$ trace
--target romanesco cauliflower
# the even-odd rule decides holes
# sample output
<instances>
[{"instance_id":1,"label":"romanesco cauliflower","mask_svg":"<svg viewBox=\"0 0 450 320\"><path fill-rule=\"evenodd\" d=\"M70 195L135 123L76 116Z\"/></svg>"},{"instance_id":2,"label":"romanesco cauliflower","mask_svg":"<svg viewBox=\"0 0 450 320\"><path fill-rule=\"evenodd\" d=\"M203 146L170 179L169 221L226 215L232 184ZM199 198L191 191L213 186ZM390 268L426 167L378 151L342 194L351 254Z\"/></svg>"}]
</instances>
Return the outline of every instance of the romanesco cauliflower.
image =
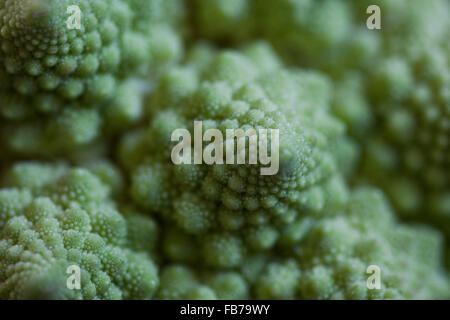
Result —
<instances>
[{"instance_id":1,"label":"romanesco cauliflower","mask_svg":"<svg viewBox=\"0 0 450 320\"><path fill-rule=\"evenodd\" d=\"M157 232L153 220L130 216L129 220L119 213L113 201L109 198L110 186L102 182L100 178L85 169L38 163L17 163L6 175L5 182L7 186L0 190L0 299L144 299L151 298L158 287L159 279L157 266L151 257L151 251L144 250L152 246L147 243L147 248L136 248L135 244L152 239L150 232ZM69 289L66 284L68 277L66 270L73 264L81 269L81 289ZM138 222L142 231L135 232ZM139 223L137 219L145 219ZM145 236L137 239L139 235Z\"/></svg>"},{"instance_id":2,"label":"romanesco cauliflower","mask_svg":"<svg viewBox=\"0 0 450 320\"><path fill-rule=\"evenodd\" d=\"M154 75L166 65L176 61L182 53L181 39L175 28L183 13L182 2L177 0L108 0L104 1L88 0L7 0L0 3L0 100L0 118L8 121L1 127L4 143L12 152L28 155L64 154L93 141L104 132L108 132L129 126L140 119L142 111L141 99L145 89L137 79ZM69 27L70 17L66 9L75 5L79 10L82 18L79 27ZM144 5L146 10L141 10Z\"/></svg>"},{"instance_id":3,"label":"romanesco cauliflower","mask_svg":"<svg viewBox=\"0 0 450 320\"><path fill-rule=\"evenodd\" d=\"M195 255L196 249L195 239L177 230L165 230L164 255L171 263L161 271L161 284L157 297L164 299L323 299L428 299L449 297L450 287L442 267L443 236L431 228L406 226L397 223L390 204L380 191L372 188L362 188L351 191L342 185L343 196L340 202L334 202L323 209L320 216L316 214L306 214L280 229L280 235L274 250L259 252L248 252L240 265L214 272L201 263L202 259ZM381 289L375 290L367 288L368 270L369 266L380 267L382 280ZM232 255L236 249L229 247L226 254Z\"/></svg>"},{"instance_id":4,"label":"romanesco cauliflower","mask_svg":"<svg viewBox=\"0 0 450 320\"><path fill-rule=\"evenodd\" d=\"M240 43L256 37L261 37L271 43L286 61L293 65L316 68L326 72L335 79L336 90L331 102L333 113L347 124L349 132L362 144L364 154L362 168L357 181L377 184L387 192L400 215L407 219L430 222L442 229L448 234L450 230L449 141L449 51L449 2L444 0L423 1L419 0L318 0L268 0L258 1L246 0L224 1L195 0L192 21L194 33L220 44ZM368 30L365 23L368 16L366 9L371 5L378 5L381 12L381 30Z\"/></svg>"},{"instance_id":5,"label":"romanesco cauliflower","mask_svg":"<svg viewBox=\"0 0 450 320\"><path fill-rule=\"evenodd\" d=\"M0 299L438 299L450 297L449 266L450 203L449 178L450 97L449 54L449 1L443 0L75 0L1 0L0 5ZM242 150L222 149L224 159L233 156L235 165L195 161L197 154L173 156L176 128L192 134L200 121L203 131L216 128L225 138L227 129L256 130L244 139L227 138L225 142L248 142ZM267 138L272 164L235 164L239 157L255 151L249 140ZM381 8L381 30L366 29L367 8L374 3ZM80 288L70 286L72 267L80 267ZM379 269L379 288L371 288L370 274ZM273 139L276 133L267 134L259 129L279 130L279 146ZM276 170L264 176L262 172L279 159ZM396 216L414 221L414 225L398 221ZM82 16L78 27L76 16L78 8ZM173 164L175 158L186 163Z\"/></svg>"},{"instance_id":6,"label":"romanesco cauliflower","mask_svg":"<svg viewBox=\"0 0 450 320\"><path fill-rule=\"evenodd\" d=\"M304 212L322 209L329 193L338 197L340 184L333 178L339 169L333 151L339 140L344 139L344 126L328 113L329 79L312 72L280 70L278 61L266 44L258 43L244 49L244 53L229 51L217 53L203 70L196 68L193 61L188 61L185 66L169 69L162 77L161 83L149 105L149 110L154 113L158 110L149 127L124 137L119 156L131 172L131 196L140 207L149 211L158 212L185 232L202 238L203 257L211 265L221 267L234 266L240 264L246 247L256 250L269 249L274 245L278 237L279 226L289 224ZM172 164L170 157L171 146L170 133L177 128L192 128L193 120L202 120L206 127L219 128L225 132L225 128L271 128L280 130L279 173L274 175L261 175L259 165L220 165Z\"/></svg>"}]
</instances>

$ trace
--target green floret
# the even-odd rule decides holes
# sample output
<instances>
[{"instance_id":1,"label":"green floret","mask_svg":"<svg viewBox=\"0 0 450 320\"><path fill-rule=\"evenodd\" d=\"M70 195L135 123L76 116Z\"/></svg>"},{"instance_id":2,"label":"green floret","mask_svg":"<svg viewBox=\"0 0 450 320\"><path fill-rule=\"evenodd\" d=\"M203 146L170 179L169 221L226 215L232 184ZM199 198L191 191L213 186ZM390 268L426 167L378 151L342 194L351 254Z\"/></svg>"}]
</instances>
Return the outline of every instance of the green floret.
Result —
<instances>
[{"instance_id":1,"label":"green floret","mask_svg":"<svg viewBox=\"0 0 450 320\"><path fill-rule=\"evenodd\" d=\"M173 299L178 300L182 299L209 300L221 299L230 300L239 300L248 298L248 285L244 278L238 272L229 272L225 271L219 272L211 272L204 270L197 272L186 266L182 265L169 265L164 268L161 273L161 283L156 298L161 299Z\"/></svg>"},{"instance_id":2,"label":"green floret","mask_svg":"<svg viewBox=\"0 0 450 320\"><path fill-rule=\"evenodd\" d=\"M450 229L448 199L450 194L449 159L450 150L449 99L450 76L448 39L450 30L448 14L450 10L448 1L442 0L423 1L419 0L316 0L300 0L224 1L195 0L192 12L193 29L195 34L220 44L239 43L258 37L271 43L284 60L293 65L323 70L335 80L336 89L332 101L332 112L347 124L351 134L361 145L364 156L363 169L357 180L376 184L386 191L402 217L437 225L448 234ZM381 30L368 30L365 24L369 15L366 10L371 5L378 5L381 11ZM354 173L356 165L351 164L344 168L347 176Z\"/></svg>"},{"instance_id":3,"label":"green floret","mask_svg":"<svg viewBox=\"0 0 450 320\"><path fill-rule=\"evenodd\" d=\"M198 264L199 257L195 254L194 238L184 234L179 230L171 230L165 245L170 245L173 251L164 253L172 263L165 267L161 275L161 284L156 298L165 299L239 299L245 298L260 299L436 299L448 298L450 294L450 285L443 269L443 238L441 234L427 227L402 225L396 222L391 205L379 190L370 188L360 188L347 192L347 198L339 203L335 202L322 211L322 216L307 214L281 229L280 239L274 249L257 254L252 253L242 258L240 264L230 265L213 272ZM367 283L374 284L369 280L373 273L373 266L378 267L380 271L380 287L370 287ZM185 251L194 252L192 259L179 259L188 255ZM221 250L231 250L231 243L223 246ZM225 256L234 255L232 251L227 251ZM209 243L216 239L208 239Z\"/></svg>"},{"instance_id":4,"label":"green floret","mask_svg":"<svg viewBox=\"0 0 450 320\"><path fill-rule=\"evenodd\" d=\"M10 122L2 129L6 145L14 152L27 155L64 153L91 142L103 133L121 129L138 121L142 113L141 99L145 89L137 80L143 77L154 77L165 67L178 59L182 50L180 37L175 31L182 17L182 2L178 0L163 1L157 0L109 0L105 1L83 0L28 0L8 1L0 3L0 95L2 102L0 109L0 117ZM69 28L70 17L77 12L68 13L68 6L77 6L81 11L80 28Z\"/></svg>"},{"instance_id":5,"label":"green floret","mask_svg":"<svg viewBox=\"0 0 450 320\"><path fill-rule=\"evenodd\" d=\"M295 296L298 281L301 276L300 270L297 264L294 260L289 260L281 263L273 262L268 265L254 286L255 296L259 299L293 299Z\"/></svg>"},{"instance_id":6,"label":"green floret","mask_svg":"<svg viewBox=\"0 0 450 320\"><path fill-rule=\"evenodd\" d=\"M259 25L263 33L275 46L281 50L286 57L293 58L300 53L305 60L317 62L322 61L322 63L333 57L329 50L340 45L346 40L352 25L351 14L348 1L336 0L306 1L292 1L288 0L276 1L269 0L260 2L255 1L255 13L258 17Z\"/></svg>"},{"instance_id":7,"label":"green floret","mask_svg":"<svg viewBox=\"0 0 450 320\"><path fill-rule=\"evenodd\" d=\"M420 0L257 0L236 0L230 1L194 0L192 6L192 15L191 19L194 35L221 44L237 44L257 38L263 39L271 43L283 58L293 64L323 69L338 77L349 70L356 69L370 69L377 58L388 47L398 47L406 44L413 48L421 48L417 38L440 38L447 28L448 12L448 3L444 0L433 0L426 3ZM366 21L369 15L366 11L370 5L379 5L381 12L381 30L369 30L366 26ZM391 40L386 41L385 35Z\"/></svg>"},{"instance_id":8,"label":"green floret","mask_svg":"<svg viewBox=\"0 0 450 320\"><path fill-rule=\"evenodd\" d=\"M379 38L364 27L366 6L357 3L362 1L330 0L255 0L214 1L206 0L195 0L192 7L192 21L194 34L217 43L226 44L234 44L259 38L269 41L286 60L304 66L311 66L335 71L340 68L339 64L344 62L346 66L367 65L376 55L379 49Z\"/></svg>"},{"instance_id":9,"label":"green floret","mask_svg":"<svg viewBox=\"0 0 450 320\"><path fill-rule=\"evenodd\" d=\"M157 236L157 228L153 220L135 215L124 217L116 209L114 203L109 197L109 188L96 176L85 169L71 169L66 167L35 163L18 163L7 173L7 187L0 189L0 298L5 299L150 299L159 285L158 268L149 255L150 251L148 246L142 246L145 241ZM72 271L67 271L70 266L79 266L81 273L81 289L70 289L67 284Z\"/></svg>"},{"instance_id":10,"label":"green floret","mask_svg":"<svg viewBox=\"0 0 450 320\"><path fill-rule=\"evenodd\" d=\"M231 0L227 1L215 0L208 1L202 0L194 0L192 3L192 11L194 15L192 19L194 26L195 33L202 37L222 41L236 41L248 39L251 31L254 26L253 24L255 19L252 15L252 5L251 1L245 0ZM234 34L232 30L236 30L238 25L241 31Z\"/></svg>"},{"instance_id":11,"label":"green floret","mask_svg":"<svg viewBox=\"0 0 450 320\"><path fill-rule=\"evenodd\" d=\"M387 82L394 80L390 70L381 70L373 77L374 81L369 84L376 101L376 111L379 118L379 125L370 142L367 149L364 164L363 173L386 189L401 213L411 215L419 212L423 207L432 215L431 220L435 219L439 225L449 231L448 211L442 211L439 204L450 192L449 160L450 114L447 109L450 101L445 92L450 86L449 65L450 57L433 58L444 52L434 48L424 52L419 59L408 64L397 58L390 58L385 61L386 65L395 64L405 69L407 73L396 72L397 76L401 76L403 81L395 81L398 86L390 86L387 93ZM395 172L396 178L393 182L391 172ZM433 63L436 68L424 67Z\"/></svg>"},{"instance_id":12,"label":"green floret","mask_svg":"<svg viewBox=\"0 0 450 320\"><path fill-rule=\"evenodd\" d=\"M367 84L367 95L373 106L373 110L377 121L365 151L362 174L363 180L380 185L387 192L398 211L404 218L431 222L450 235L450 211L447 204L450 193L450 111L449 107L450 103L450 56L448 48L448 40L450 27L448 17L449 8L448 2L432 1L429 6L419 1L413 5L413 11L400 20L391 33L384 34L385 49L382 56L377 62L378 66L369 72ZM402 3L396 10L411 6L409 3Z\"/></svg>"},{"instance_id":13,"label":"green floret","mask_svg":"<svg viewBox=\"0 0 450 320\"><path fill-rule=\"evenodd\" d=\"M308 299L430 299L447 297L450 292L449 283L442 269L442 256L443 240L441 234L428 228L403 226L396 223L389 204L380 192L372 189L358 189L353 191L347 203L341 209L335 208L335 216L309 223L309 227L291 248L298 261L302 272L298 282L297 298ZM371 274L366 272L370 265L380 267L381 289L369 289L366 282Z\"/></svg>"},{"instance_id":14,"label":"green floret","mask_svg":"<svg viewBox=\"0 0 450 320\"><path fill-rule=\"evenodd\" d=\"M279 227L290 223L305 212L321 210L325 206L328 190L337 171L334 148L343 136L345 126L329 114L328 101L331 89L327 78L313 72L289 71L280 68L280 63L267 44L258 43L244 49L242 54L236 51L226 51L216 54L209 65L199 69L188 60L187 65L170 70L162 76L161 84L149 102L149 112L155 114L149 127L129 135L124 139L119 151L122 162L131 172L131 196L136 203L144 209L161 213L164 219L173 223L184 232L202 238L205 263L213 266L230 267L239 265L246 248L264 250L273 247L277 240ZM218 128L225 135L225 129L271 128L280 130L280 169L275 175L260 175L261 165L220 165L172 164L170 156L174 143L170 142L172 132L178 128L192 129L194 120L202 120L205 128ZM259 68L259 64L273 67L268 70ZM197 79L187 84L181 85L186 79Z\"/></svg>"}]
</instances>

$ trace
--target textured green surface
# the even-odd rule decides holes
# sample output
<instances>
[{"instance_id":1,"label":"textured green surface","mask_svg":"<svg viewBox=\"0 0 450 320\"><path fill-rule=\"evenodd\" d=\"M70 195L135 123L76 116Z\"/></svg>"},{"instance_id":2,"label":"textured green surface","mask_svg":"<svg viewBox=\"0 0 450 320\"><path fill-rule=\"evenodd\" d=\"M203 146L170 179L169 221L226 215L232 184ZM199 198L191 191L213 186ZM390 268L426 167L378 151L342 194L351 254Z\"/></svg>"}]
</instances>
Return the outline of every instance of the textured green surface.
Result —
<instances>
[{"instance_id":1,"label":"textured green surface","mask_svg":"<svg viewBox=\"0 0 450 320\"><path fill-rule=\"evenodd\" d=\"M170 0L0 0L0 299L449 299L450 171L450 7L448 0ZM280 130L280 166L277 175L261 176L261 165L173 165L171 135L174 129L193 129L194 121L203 121L203 129L270 128ZM382 30L366 29L367 7L372 4L380 5ZM81 30L67 30L67 5L78 5L82 12ZM66 268L72 264L81 267L81 290L68 290ZM381 289L367 288L367 268L373 264L381 269Z\"/></svg>"},{"instance_id":2,"label":"textured green surface","mask_svg":"<svg viewBox=\"0 0 450 320\"><path fill-rule=\"evenodd\" d=\"M153 77L167 65L177 60L182 52L181 38L174 30L183 13L182 2L174 0L166 1L78 0L74 1L62 0L28 0L8 1L0 3L0 39L2 47L0 51L0 95L2 102L0 109L0 118L9 121L3 128L4 144L14 152L28 156L66 153L91 142L103 133L132 125L140 119L142 106L139 101L147 85L136 80ZM69 15L66 11L69 5L77 5L82 13L81 29L68 29L67 22Z\"/></svg>"},{"instance_id":3,"label":"textured green surface","mask_svg":"<svg viewBox=\"0 0 450 320\"><path fill-rule=\"evenodd\" d=\"M322 209L328 193L334 193L337 166L332 150L343 137L344 126L328 113L329 86L328 79L312 72L280 70L278 60L266 44L258 43L244 49L244 54L233 51L218 52L203 70L195 68L195 61L189 61L186 65L169 70L165 73L150 105L160 108L149 127L125 137L120 148L120 157L124 165L131 168L131 196L142 208L162 213L163 217L189 234L208 238L204 245L204 259L214 266L235 266L241 262L240 248L269 249L274 245L278 235L278 227L292 222L305 211ZM176 143L169 142L171 133L175 128L192 128L194 119L204 123L204 128L220 128L225 136L225 128L271 128L280 130L280 166L278 175L261 176L259 165L172 165L170 158L171 147ZM189 87L179 87L186 77L192 77ZM236 248L236 254L228 254L229 248ZM257 55L256 64L251 63L252 55ZM265 66L267 70L258 67L258 63ZM136 141L137 145L130 143L129 139Z\"/></svg>"},{"instance_id":4,"label":"textured green surface","mask_svg":"<svg viewBox=\"0 0 450 320\"><path fill-rule=\"evenodd\" d=\"M135 230L137 216L127 218L121 215L108 195L112 189L110 185L102 183L100 178L81 168L70 169L62 165L55 165L36 163L20 163L15 165L7 175L8 187L0 190L0 298L5 299L147 299L152 297L159 283L158 268L150 256L150 252L136 247L135 244L150 240L152 233L157 233L152 220L146 218L140 223L145 232ZM80 266L81 272L81 290L69 290L66 286L67 275L65 270L72 265Z\"/></svg>"},{"instance_id":5,"label":"textured green surface","mask_svg":"<svg viewBox=\"0 0 450 320\"><path fill-rule=\"evenodd\" d=\"M332 104L334 114L347 123L350 134L358 139L364 147L364 159L358 181L378 185L385 190L401 216L408 219L434 224L448 234L450 230L450 165L449 160L450 148L450 92L450 49L448 43L450 35L450 3L445 0L422 1L418 0L379 0L375 1L327 0L269 0L255 1L249 0L223 1L195 0L193 4L193 27L198 35L219 43L238 44L253 38L262 38L270 42L289 64L323 70L335 79L336 89ZM366 8L374 3L380 7L382 29L373 31L366 28Z\"/></svg>"}]
</instances>

